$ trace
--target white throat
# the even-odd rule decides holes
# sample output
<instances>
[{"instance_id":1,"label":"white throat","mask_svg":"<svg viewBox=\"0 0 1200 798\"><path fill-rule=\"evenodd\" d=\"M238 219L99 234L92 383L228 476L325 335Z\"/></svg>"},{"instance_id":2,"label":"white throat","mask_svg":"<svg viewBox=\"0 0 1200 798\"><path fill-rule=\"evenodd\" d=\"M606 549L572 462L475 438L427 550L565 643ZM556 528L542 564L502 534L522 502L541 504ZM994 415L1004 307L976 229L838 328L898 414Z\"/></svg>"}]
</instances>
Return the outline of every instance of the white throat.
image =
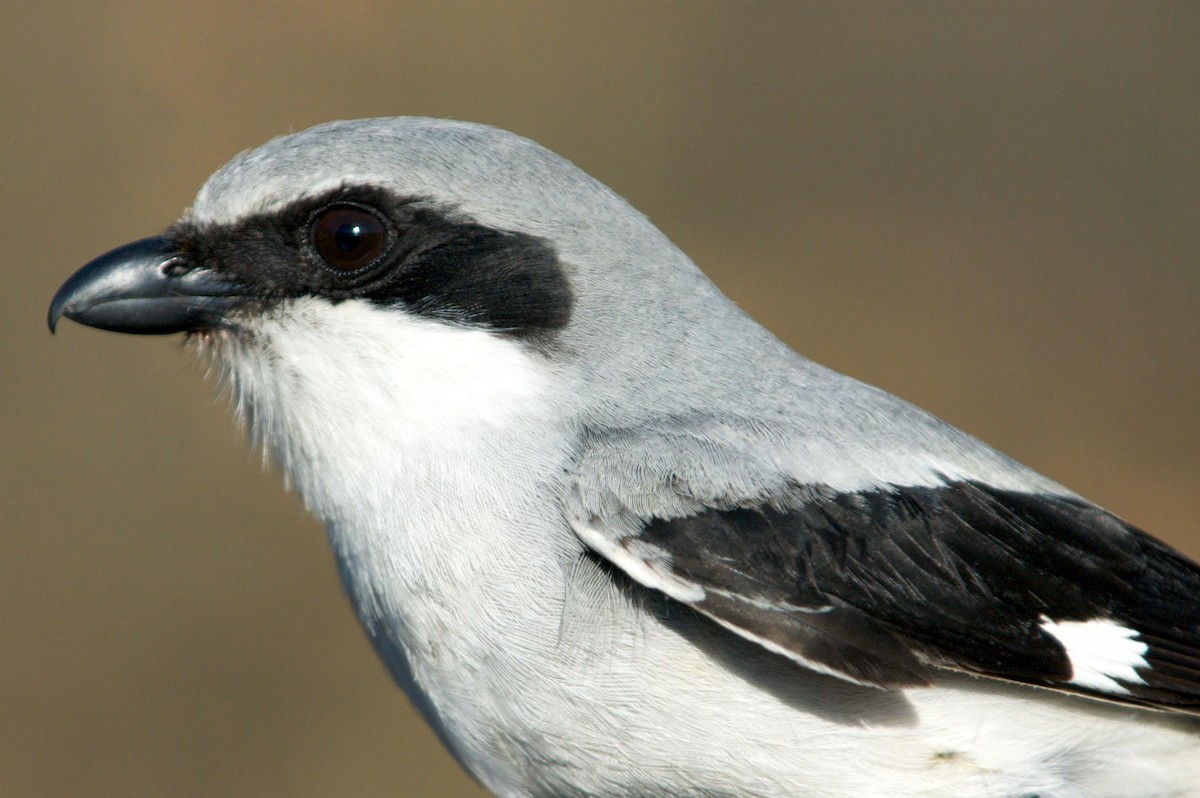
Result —
<instances>
[{"instance_id":1,"label":"white throat","mask_svg":"<svg viewBox=\"0 0 1200 798\"><path fill-rule=\"evenodd\" d=\"M247 334L228 334L215 343L237 407L256 441L268 448L311 511L327 525L344 584L366 629L398 679L460 758L487 781L487 765L471 747L494 748L478 725L493 711L488 685L506 670L498 658L525 659L554 639L564 592L564 569L580 548L555 506L570 435L565 423L554 424L547 363L517 342L479 330L414 317L361 302L304 299L250 321ZM531 527L530 518L544 519L545 528Z\"/></svg>"}]
</instances>

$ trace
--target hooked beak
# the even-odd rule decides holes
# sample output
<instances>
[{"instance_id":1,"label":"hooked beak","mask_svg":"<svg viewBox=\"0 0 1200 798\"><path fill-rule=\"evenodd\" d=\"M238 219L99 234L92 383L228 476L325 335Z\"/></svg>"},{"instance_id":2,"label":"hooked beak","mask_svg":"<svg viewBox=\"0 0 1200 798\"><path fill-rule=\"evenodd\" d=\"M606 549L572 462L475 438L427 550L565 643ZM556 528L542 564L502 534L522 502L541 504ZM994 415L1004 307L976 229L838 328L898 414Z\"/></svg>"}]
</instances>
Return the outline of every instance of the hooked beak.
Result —
<instances>
[{"instance_id":1,"label":"hooked beak","mask_svg":"<svg viewBox=\"0 0 1200 798\"><path fill-rule=\"evenodd\" d=\"M166 237L150 237L115 249L91 261L68 279L54 296L48 312L48 325L53 334L62 315L84 325L119 332L141 334L164 334L217 328L225 324L225 314L246 297L245 288L207 269L180 270L178 256Z\"/></svg>"}]
</instances>

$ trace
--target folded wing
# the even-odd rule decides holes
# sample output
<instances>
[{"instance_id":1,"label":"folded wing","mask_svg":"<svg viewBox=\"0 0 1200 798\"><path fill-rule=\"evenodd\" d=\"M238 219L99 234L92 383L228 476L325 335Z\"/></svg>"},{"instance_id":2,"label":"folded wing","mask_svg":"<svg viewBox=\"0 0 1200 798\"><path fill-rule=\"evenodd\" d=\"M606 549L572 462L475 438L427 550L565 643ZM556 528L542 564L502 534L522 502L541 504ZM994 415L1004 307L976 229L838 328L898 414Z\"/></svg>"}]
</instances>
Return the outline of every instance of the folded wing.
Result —
<instances>
[{"instance_id":1,"label":"folded wing","mask_svg":"<svg viewBox=\"0 0 1200 798\"><path fill-rule=\"evenodd\" d=\"M1107 512L1076 497L1038 490L1001 489L977 480L950 478L921 486L881 483L854 491L793 482L762 490L706 496L686 478L686 464L679 472L625 500L611 493L571 509L572 524L583 542L644 585L661 590L739 634L808 667L866 685L890 688L927 685L938 667L1165 709L1200 712L1200 570L1195 563ZM661 500L663 489L680 493L680 500ZM580 489L577 496L600 495Z\"/></svg>"}]
</instances>

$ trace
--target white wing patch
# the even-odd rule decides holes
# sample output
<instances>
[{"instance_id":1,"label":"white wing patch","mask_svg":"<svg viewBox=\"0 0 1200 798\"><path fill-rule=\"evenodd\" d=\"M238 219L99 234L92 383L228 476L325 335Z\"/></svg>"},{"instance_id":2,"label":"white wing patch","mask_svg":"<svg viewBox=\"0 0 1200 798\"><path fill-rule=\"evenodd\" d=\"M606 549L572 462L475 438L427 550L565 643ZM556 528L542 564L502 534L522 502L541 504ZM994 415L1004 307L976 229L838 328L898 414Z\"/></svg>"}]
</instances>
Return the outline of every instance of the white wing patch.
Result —
<instances>
[{"instance_id":1,"label":"white wing patch","mask_svg":"<svg viewBox=\"0 0 1200 798\"><path fill-rule=\"evenodd\" d=\"M1040 627L1062 644L1073 668L1072 684L1117 695L1126 695L1130 692L1116 680L1131 684L1145 684L1144 680L1135 669L1150 667L1145 657L1149 646L1139 639L1139 632L1108 619L1094 619L1086 621L1066 621L1059 623L1042 614Z\"/></svg>"}]
</instances>

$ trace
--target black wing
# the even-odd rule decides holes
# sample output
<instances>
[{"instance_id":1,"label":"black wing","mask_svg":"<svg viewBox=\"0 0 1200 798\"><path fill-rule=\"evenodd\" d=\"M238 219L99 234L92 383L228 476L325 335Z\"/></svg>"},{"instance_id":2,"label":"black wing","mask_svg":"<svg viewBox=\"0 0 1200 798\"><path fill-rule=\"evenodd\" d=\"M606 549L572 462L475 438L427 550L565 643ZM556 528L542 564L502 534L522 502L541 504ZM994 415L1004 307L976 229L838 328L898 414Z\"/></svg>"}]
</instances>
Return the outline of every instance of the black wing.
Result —
<instances>
[{"instance_id":1,"label":"black wing","mask_svg":"<svg viewBox=\"0 0 1200 798\"><path fill-rule=\"evenodd\" d=\"M936 666L1134 703L1200 712L1200 568L1182 555L1095 506L1071 497L995 489L978 483L958 482L936 487L901 487L859 492L798 491L808 498L785 505L706 510L686 517L650 520L637 533L613 536L577 528L583 540L644 584L662 588L733 630L816 669L869 685L896 687L927 684Z\"/></svg>"}]
</instances>

